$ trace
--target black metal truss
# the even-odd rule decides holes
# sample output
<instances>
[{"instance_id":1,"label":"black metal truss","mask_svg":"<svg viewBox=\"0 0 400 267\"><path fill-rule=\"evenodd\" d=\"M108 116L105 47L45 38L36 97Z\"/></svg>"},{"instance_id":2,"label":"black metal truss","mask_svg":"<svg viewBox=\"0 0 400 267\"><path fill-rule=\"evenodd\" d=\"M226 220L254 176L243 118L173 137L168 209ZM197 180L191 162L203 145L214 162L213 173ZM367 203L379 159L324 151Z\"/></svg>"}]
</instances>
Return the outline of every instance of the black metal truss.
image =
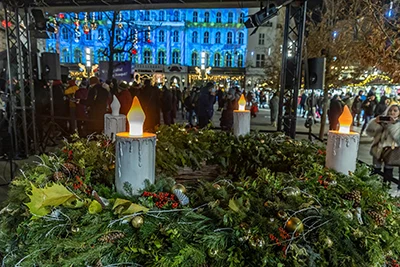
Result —
<instances>
[{"instance_id":1,"label":"black metal truss","mask_svg":"<svg viewBox=\"0 0 400 267\"><path fill-rule=\"evenodd\" d=\"M6 27L7 67L7 76L8 84L7 88L9 97L9 122L10 132L12 132L14 148L14 153L18 155L27 155L37 151L36 133L34 83L32 73L32 69L31 44L29 27L30 21L30 14L27 8L24 9L12 6L8 6L4 4L5 20L7 27Z\"/></svg>"},{"instance_id":2,"label":"black metal truss","mask_svg":"<svg viewBox=\"0 0 400 267\"><path fill-rule=\"evenodd\" d=\"M302 53L306 18L307 4L307 0L302 2L296 2L297 7L295 4L288 5L286 9L285 20L284 37L282 51L282 60L281 83L279 104L278 125L278 131L284 131L286 135L295 138L296 132L297 108L298 95L301 84L302 72Z\"/></svg>"}]
</instances>

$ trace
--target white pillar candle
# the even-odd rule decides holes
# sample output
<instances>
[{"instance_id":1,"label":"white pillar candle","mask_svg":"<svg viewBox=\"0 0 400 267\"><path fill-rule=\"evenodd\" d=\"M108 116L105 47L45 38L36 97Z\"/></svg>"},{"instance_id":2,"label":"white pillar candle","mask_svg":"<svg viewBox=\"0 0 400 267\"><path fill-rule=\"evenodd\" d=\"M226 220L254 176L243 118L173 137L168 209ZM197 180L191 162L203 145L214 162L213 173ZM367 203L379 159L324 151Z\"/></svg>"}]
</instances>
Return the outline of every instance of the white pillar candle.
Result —
<instances>
[{"instance_id":1,"label":"white pillar candle","mask_svg":"<svg viewBox=\"0 0 400 267\"><path fill-rule=\"evenodd\" d=\"M349 171L354 172L356 168L356 164L360 138L359 134L354 132L346 133L341 133L337 131L329 131L328 136L328 140L326 154L326 167L333 169L343 174L348 175Z\"/></svg>"},{"instance_id":2,"label":"white pillar candle","mask_svg":"<svg viewBox=\"0 0 400 267\"><path fill-rule=\"evenodd\" d=\"M112 115L117 116L119 115L121 105L118 99L114 94L113 96L113 100L110 106L112 111Z\"/></svg>"},{"instance_id":3,"label":"white pillar candle","mask_svg":"<svg viewBox=\"0 0 400 267\"><path fill-rule=\"evenodd\" d=\"M234 110L234 122L233 127L234 135L238 137L242 135L246 135L250 133L250 120L251 116L250 111L246 110Z\"/></svg>"},{"instance_id":4,"label":"white pillar candle","mask_svg":"<svg viewBox=\"0 0 400 267\"><path fill-rule=\"evenodd\" d=\"M155 183L155 158L156 134L145 133L141 136L130 136L128 132L127 132L117 134L116 139L116 171L115 175L117 192L126 195L130 193L125 190L124 185L126 184L130 186L134 195L138 195L140 190L144 189L145 184L145 180L147 180L151 183Z\"/></svg>"},{"instance_id":5,"label":"white pillar candle","mask_svg":"<svg viewBox=\"0 0 400 267\"><path fill-rule=\"evenodd\" d=\"M126 116L121 114L122 115L117 115L115 116L111 114L105 114L104 117L104 132L110 139L111 137L113 142L115 141L115 137L117 133L124 132L126 131Z\"/></svg>"}]
</instances>

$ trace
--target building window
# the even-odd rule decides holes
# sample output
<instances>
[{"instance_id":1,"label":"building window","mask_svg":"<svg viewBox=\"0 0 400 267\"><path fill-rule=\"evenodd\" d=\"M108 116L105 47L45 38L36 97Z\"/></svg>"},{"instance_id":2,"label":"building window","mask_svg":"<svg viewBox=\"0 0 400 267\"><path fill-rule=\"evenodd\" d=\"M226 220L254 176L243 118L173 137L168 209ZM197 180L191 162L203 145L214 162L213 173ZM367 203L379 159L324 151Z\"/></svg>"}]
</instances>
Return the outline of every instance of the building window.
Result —
<instances>
[{"instance_id":1,"label":"building window","mask_svg":"<svg viewBox=\"0 0 400 267\"><path fill-rule=\"evenodd\" d=\"M106 61L106 56L104 55L104 51L100 49L97 51L97 54L98 62L102 61Z\"/></svg>"},{"instance_id":2,"label":"building window","mask_svg":"<svg viewBox=\"0 0 400 267\"><path fill-rule=\"evenodd\" d=\"M85 34L86 36L85 37L86 41L91 41L92 39L92 32L90 29L89 33Z\"/></svg>"},{"instance_id":3,"label":"building window","mask_svg":"<svg viewBox=\"0 0 400 267\"><path fill-rule=\"evenodd\" d=\"M145 11L144 16L144 21L150 21L150 11Z\"/></svg>"},{"instance_id":4,"label":"building window","mask_svg":"<svg viewBox=\"0 0 400 267\"><path fill-rule=\"evenodd\" d=\"M151 51L147 50L145 51L144 52L144 64L150 64L151 62Z\"/></svg>"},{"instance_id":5,"label":"building window","mask_svg":"<svg viewBox=\"0 0 400 267\"><path fill-rule=\"evenodd\" d=\"M99 29L98 32L98 40L103 41L104 41L104 30L103 29Z\"/></svg>"},{"instance_id":6,"label":"building window","mask_svg":"<svg viewBox=\"0 0 400 267\"><path fill-rule=\"evenodd\" d=\"M159 42L165 42L165 35L163 30L159 31Z\"/></svg>"},{"instance_id":7,"label":"building window","mask_svg":"<svg viewBox=\"0 0 400 267\"><path fill-rule=\"evenodd\" d=\"M233 23L233 14L234 13L230 12L228 14L228 23Z\"/></svg>"},{"instance_id":8,"label":"building window","mask_svg":"<svg viewBox=\"0 0 400 267\"><path fill-rule=\"evenodd\" d=\"M244 33L240 32L238 36L238 44L243 45L244 43Z\"/></svg>"},{"instance_id":9,"label":"building window","mask_svg":"<svg viewBox=\"0 0 400 267\"><path fill-rule=\"evenodd\" d=\"M216 67L220 67L221 63L220 65L221 59L221 55L218 53L217 52L214 56L214 66Z\"/></svg>"},{"instance_id":10,"label":"building window","mask_svg":"<svg viewBox=\"0 0 400 267\"><path fill-rule=\"evenodd\" d=\"M62 39L67 40L69 39L68 29L64 27L62 29Z\"/></svg>"},{"instance_id":11,"label":"building window","mask_svg":"<svg viewBox=\"0 0 400 267\"><path fill-rule=\"evenodd\" d=\"M194 11L196 12L193 12L192 19L193 22L198 22L198 12Z\"/></svg>"},{"instance_id":12,"label":"building window","mask_svg":"<svg viewBox=\"0 0 400 267\"><path fill-rule=\"evenodd\" d=\"M243 60L243 56L244 55L240 54L238 56L238 67L243 67L243 62L244 64Z\"/></svg>"},{"instance_id":13,"label":"building window","mask_svg":"<svg viewBox=\"0 0 400 267\"><path fill-rule=\"evenodd\" d=\"M204 34L204 43L207 44L209 43L209 33L207 30Z\"/></svg>"},{"instance_id":14,"label":"building window","mask_svg":"<svg viewBox=\"0 0 400 267\"><path fill-rule=\"evenodd\" d=\"M178 11L174 11L173 16L173 21L178 22L179 20L179 12Z\"/></svg>"},{"instance_id":15,"label":"building window","mask_svg":"<svg viewBox=\"0 0 400 267\"><path fill-rule=\"evenodd\" d=\"M230 53L226 53L225 60L225 67L232 67L232 55Z\"/></svg>"},{"instance_id":16,"label":"building window","mask_svg":"<svg viewBox=\"0 0 400 267\"><path fill-rule=\"evenodd\" d=\"M219 32L216 33L215 42L216 44L220 44L221 42L221 33Z\"/></svg>"},{"instance_id":17,"label":"building window","mask_svg":"<svg viewBox=\"0 0 400 267\"><path fill-rule=\"evenodd\" d=\"M179 59L179 51L174 51L172 54L172 64L180 64Z\"/></svg>"},{"instance_id":18,"label":"building window","mask_svg":"<svg viewBox=\"0 0 400 267\"><path fill-rule=\"evenodd\" d=\"M74 63L82 63L82 54L81 50L77 49L74 51Z\"/></svg>"},{"instance_id":19,"label":"building window","mask_svg":"<svg viewBox=\"0 0 400 267\"><path fill-rule=\"evenodd\" d=\"M259 33L259 43L258 41L259 45L264 45L265 43L265 34L263 33Z\"/></svg>"},{"instance_id":20,"label":"building window","mask_svg":"<svg viewBox=\"0 0 400 267\"><path fill-rule=\"evenodd\" d=\"M209 23L209 19L210 15L209 12L205 12L204 19L204 21L205 23Z\"/></svg>"},{"instance_id":21,"label":"building window","mask_svg":"<svg viewBox=\"0 0 400 267\"><path fill-rule=\"evenodd\" d=\"M219 12L217 12L216 17L216 23L221 23L222 21L221 17L221 13Z\"/></svg>"},{"instance_id":22,"label":"building window","mask_svg":"<svg viewBox=\"0 0 400 267\"><path fill-rule=\"evenodd\" d=\"M159 21L164 21L165 19L165 15L164 11L159 11Z\"/></svg>"},{"instance_id":23,"label":"building window","mask_svg":"<svg viewBox=\"0 0 400 267\"><path fill-rule=\"evenodd\" d=\"M264 67L265 59L265 55L263 54L257 54L256 57L256 67L260 68Z\"/></svg>"},{"instance_id":24,"label":"building window","mask_svg":"<svg viewBox=\"0 0 400 267\"><path fill-rule=\"evenodd\" d=\"M118 29L116 31L116 36L115 34L116 38L116 42L117 40L118 42L122 40L121 31L122 30Z\"/></svg>"},{"instance_id":25,"label":"building window","mask_svg":"<svg viewBox=\"0 0 400 267\"><path fill-rule=\"evenodd\" d=\"M102 20L103 18L103 13L102 12L98 12L97 14L98 20Z\"/></svg>"},{"instance_id":26,"label":"building window","mask_svg":"<svg viewBox=\"0 0 400 267\"><path fill-rule=\"evenodd\" d=\"M178 41L179 43L179 32L178 31L174 31L173 34L173 42L177 43Z\"/></svg>"},{"instance_id":27,"label":"building window","mask_svg":"<svg viewBox=\"0 0 400 267\"><path fill-rule=\"evenodd\" d=\"M244 23L244 19L245 15L244 13L241 13L239 17L239 23Z\"/></svg>"},{"instance_id":28,"label":"building window","mask_svg":"<svg viewBox=\"0 0 400 267\"><path fill-rule=\"evenodd\" d=\"M198 41L198 35L197 31L194 31L192 34L192 43L197 43Z\"/></svg>"},{"instance_id":29,"label":"building window","mask_svg":"<svg viewBox=\"0 0 400 267\"><path fill-rule=\"evenodd\" d=\"M233 42L233 36L232 32L228 32L227 37L227 44L232 44Z\"/></svg>"},{"instance_id":30,"label":"building window","mask_svg":"<svg viewBox=\"0 0 400 267\"><path fill-rule=\"evenodd\" d=\"M197 66L198 64L198 54L195 52L193 52L191 58L191 62L192 64L190 65L194 66Z\"/></svg>"},{"instance_id":31,"label":"building window","mask_svg":"<svg viewBox=\"0 0 400 267\"><path fill-rule=\"evenodd\" d=\"M206 67L209 66L209 53L205 53L205 65Z\"/></svg>"},{"instance_id":32,"label":"building window","mask_svg":"<svg viewBox=\"0 0 400 267\"><path fill-rule=\"evenodd\" d=\"M161 51L158 52L158 64L163 64L164 66L165 62L165 52L161 50Z\"/></svg>"},{"instance_id":33,"label":"building window","mask_svg":"<svg viewBox=\"0 0 400 267\"><path fill-rule=\"evenodd\" d=\"M63 49L62 52L62 58L61 58L63 63L68 63L70 62L69 53L67 49Z\"/></svg>"}]
</instances>

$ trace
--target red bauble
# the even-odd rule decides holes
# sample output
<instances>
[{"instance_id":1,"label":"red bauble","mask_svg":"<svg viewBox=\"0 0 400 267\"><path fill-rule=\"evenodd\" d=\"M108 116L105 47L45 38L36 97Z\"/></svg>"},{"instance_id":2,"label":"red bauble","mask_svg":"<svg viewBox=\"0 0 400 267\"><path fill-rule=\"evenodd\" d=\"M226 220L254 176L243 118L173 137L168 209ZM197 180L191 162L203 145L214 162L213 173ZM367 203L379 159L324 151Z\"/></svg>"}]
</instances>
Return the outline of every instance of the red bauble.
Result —
<instances>
[{"instance_id":1,"label":"red bauble","mask_svg":"<svg viewBox=\"0 0 400 267\"><path fill-rule=\"evenodd\" d=\"M77 21L74 21L74 25L77 27L79 27L79 20L75 20Z\"/></svg>"},{"instance_id":2,"label":"red bauble","mask_svg":"<svg viewBox=\"0 0 400 267\"><path fill-rule=\"evenodd\" d=\"M65 18L65 14L63 13L59 13L58 17L61 19L64 19Z\"/></svg>"},{"instance_id":3,"label":"red bauble","mask_svg":"<svg viewBox=\"0 0 400 267\"><path fill-rule=\"evenodd\" d=\"M137 54L137 50L136 49L132 49L131 52L134 56L135 55Z\"/></svg>"},{"instance_id":4,"label":"red bauble","mask_svg":"<svg viewBox=\"0 0 400 267\"><path fill-rule=\"evenodd\" d=\"M151 40L149 39L147 39L147 43L151 43Z\"/></svg>"}]
</instances>

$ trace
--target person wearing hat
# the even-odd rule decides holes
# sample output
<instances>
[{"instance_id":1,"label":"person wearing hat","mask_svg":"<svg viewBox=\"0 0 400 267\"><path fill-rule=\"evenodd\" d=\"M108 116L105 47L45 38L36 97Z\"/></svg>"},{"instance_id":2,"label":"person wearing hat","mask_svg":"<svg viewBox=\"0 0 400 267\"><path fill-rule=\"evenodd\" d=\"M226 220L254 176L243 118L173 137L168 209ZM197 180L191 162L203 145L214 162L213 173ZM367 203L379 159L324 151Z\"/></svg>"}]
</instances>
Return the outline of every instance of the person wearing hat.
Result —
<instances>
[{"instance_id":1,"label":"person wearing hat","mask_svg":"<svg viewBox=\"0 0 400 267\"><path fill-rule=\"evenodd\" d=\"M120 81L118 84L118 92L117 97L121 105L120 112L120 114L127 115L127 114L129 111L133 101L132 96L128 89L129 89L129 87L128 83L124 81Z\"/></svg>"},{"instance_id":2,"label":"person wearing hat","mask_svg":"<svg viewBox=\"0 0 400 267\"><path fill-rule=\"evenodd\" d=\"M108 104L110 100L110 93L102 85L97 77L91 77L89 80L89 90L87 99L80 99L76 102L85 105L89 112L89 117L90 121L88 122L87 133L91 133L95 132L97 133L101 133L104 127L104 114L107 112Z\"/></svg>"}]
</instances>

